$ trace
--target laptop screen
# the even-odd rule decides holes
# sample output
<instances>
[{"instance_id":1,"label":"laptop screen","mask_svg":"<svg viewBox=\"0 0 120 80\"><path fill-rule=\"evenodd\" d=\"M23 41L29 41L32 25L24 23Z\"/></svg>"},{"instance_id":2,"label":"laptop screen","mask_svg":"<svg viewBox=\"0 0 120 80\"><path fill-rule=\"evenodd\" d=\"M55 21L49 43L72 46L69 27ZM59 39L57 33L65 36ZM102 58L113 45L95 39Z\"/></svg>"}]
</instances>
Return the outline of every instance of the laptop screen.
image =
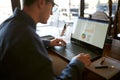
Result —
<instances>
[{"instance_id":1,"label":"laptop screen","mask_svg":"<svg viewBox=\"0 0 120 80\"><path fill-rule=\"evenodd\" d=\"M76 19L76 20L73 25L74 29L73 33L72 34L72 38L78 40L89 44L99 48L103 49L105 41L108 28L108 21L104 21L89 19L83 18L80 18Z\"/></svg>"}]
</instances>

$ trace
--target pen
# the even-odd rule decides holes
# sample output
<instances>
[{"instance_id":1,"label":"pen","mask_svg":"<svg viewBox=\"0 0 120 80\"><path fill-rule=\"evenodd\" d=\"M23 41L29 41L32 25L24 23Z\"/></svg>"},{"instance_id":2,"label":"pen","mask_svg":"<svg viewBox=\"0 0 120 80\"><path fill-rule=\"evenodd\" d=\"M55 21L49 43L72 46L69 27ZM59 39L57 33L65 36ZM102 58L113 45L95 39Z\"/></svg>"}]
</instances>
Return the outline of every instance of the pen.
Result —
<instances>
[{"instance_id":1,"label":"pen","mask_svg":"<svg viewBox=\"0 0 120 80\"><path fill-rule=\"evenodd\" d=\"M108 66L95 66L96 69L99 69L108 68Z\"/></svg>"},{"instance_id":2,"label":"pen","mask_svg":"<svg viewBox=\"0 0 120 80\"><path fill-rule=\"evenodd\" d=\"M65 24L60 36L63 36L65 32L67 27L66 24Z\"/></svg>"},{"instance_id":3,"label":"pen","mask_svg":"<svg viewBox=\"0 0 120 80\"><path fill-rule=\"evenodd\" d=\"M100 63L102 66L103 62L104 64L105 58L103 58Z\"/></svg>"},{"instance_id":4,"label":"pen","mask_svg":"<svg viewBox=\"0 0 120 80\"><path fill-rule=\"evenodd\" d=\"M113 66L95 66L95 69L99 69L110 68L114 69L116 67L112 65Z\"/></svg>"}]
</instances>

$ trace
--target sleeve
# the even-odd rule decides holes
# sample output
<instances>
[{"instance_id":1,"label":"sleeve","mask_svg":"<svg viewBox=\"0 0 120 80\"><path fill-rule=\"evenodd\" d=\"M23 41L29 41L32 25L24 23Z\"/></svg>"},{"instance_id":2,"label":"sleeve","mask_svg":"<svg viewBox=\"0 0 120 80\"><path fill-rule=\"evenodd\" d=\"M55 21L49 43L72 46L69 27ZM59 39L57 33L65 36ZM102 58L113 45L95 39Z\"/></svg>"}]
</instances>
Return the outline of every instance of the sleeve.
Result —
<instances>
[{"instance_id":1,"label":"sleeve","mask_svg":"<svg viewBox=\"0 0 120 80\"><path fill-rule=\"evenodd\" d=\"M56 80L84 80L82 78L82 74L84 69L84 65L81 61L77 60L73 59L75 60L71 60L71 61L62 72L59 77L58 75L56 78Z\"/></svg>"},{"instance_id":2,"label":"sleeve","mask_svg":"<svg viewBox=\"0 0 120 80\"><path fill-rule=\"evenodd\" d=\"M42 40L46 48L48 48L50 43L50 40Z\"/></svg>"}]
</instances>

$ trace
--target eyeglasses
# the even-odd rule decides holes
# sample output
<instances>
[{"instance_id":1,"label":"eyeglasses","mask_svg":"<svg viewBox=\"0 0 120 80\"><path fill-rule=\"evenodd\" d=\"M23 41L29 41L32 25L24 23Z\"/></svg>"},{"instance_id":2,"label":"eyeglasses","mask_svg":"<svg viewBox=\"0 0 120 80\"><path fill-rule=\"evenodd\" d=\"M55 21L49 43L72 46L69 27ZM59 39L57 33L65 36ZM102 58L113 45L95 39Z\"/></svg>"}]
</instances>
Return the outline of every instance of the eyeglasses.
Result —
<instances>
[{"instance_id":1,"label":"eyeglasses","mask_svg":"<svg viewBox=\"0 0 120 80\"><path fill-rule=\"evenodd\" d=\"M56 4L52 9L52 11L53 13L57 11L58 10L58 6Z\"/></svg>"},{"instance_id":2,"label":"eyeglasses","mask_svg":"<svg viewBox=\"0 0 120 80\"><path fill-rule=\"evenodd\" d=\"M53 0L48 0L48 2L50 2L54 8L55 5L58 6L56 3L55 4Z\"/></svg>"},{"instance_id":3,"label":"eyeglasses","mask_svg":"<svg viewBox=\"0 0 120 80\"><path fill-rule=\"evenodd\" d=\"M52 12L56 12L58 10L58 6L55 2L54 4L54 1L50 0L49 1L52 5L53 6L52 11Z\"/></svg>"}]
</instances>

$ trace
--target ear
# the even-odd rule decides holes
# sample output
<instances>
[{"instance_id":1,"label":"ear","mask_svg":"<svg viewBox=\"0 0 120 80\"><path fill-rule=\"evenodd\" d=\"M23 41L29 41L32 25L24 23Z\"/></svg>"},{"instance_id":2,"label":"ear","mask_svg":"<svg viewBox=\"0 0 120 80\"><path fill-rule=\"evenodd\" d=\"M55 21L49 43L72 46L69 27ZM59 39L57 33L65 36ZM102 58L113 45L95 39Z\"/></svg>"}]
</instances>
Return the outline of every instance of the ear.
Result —
<instances>
[{"instance_id":1,"label":"ear","mask_svg":"<svg viewBox=\"0 0 120 80\"><path fill-rule=\"evenodd\" d=\"M41 6L45 5L45 0L36 0L37 6L39 8L41 8Z\"/></svg>"}]
</instances>

